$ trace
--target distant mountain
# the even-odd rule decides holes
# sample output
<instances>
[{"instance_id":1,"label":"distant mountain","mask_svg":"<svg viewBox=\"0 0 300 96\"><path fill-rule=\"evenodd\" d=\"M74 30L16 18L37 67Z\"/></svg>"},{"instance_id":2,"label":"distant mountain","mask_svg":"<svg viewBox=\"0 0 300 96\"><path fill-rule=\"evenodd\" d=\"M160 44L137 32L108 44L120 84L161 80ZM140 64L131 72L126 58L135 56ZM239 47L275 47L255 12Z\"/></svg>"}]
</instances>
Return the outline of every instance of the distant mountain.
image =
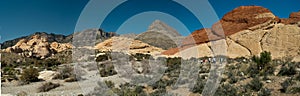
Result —
<instances>
[{"instance_id":1,"label":"distant mountain","mask_svg":"<svg viewBox=\"0 0 300 96\"><path fill-rule=\"evenodd\" d=\"M183 38L177 31L169 26L163 22L158 20L155 20L149 27L147 31L138 35L136 38L136 40L139 40L154 46L165 49L174 48L178 46Z\"/></svg>"},{"instance_id":2,"label":"distant mountain","mask_svg":"<svg viewBox=\"0 0 300 96\"><path fill-rule=\"evenodd\" d=\"M71 44L76 44L76 42L80 42L85 44L86 41L82 40L82 38L85 39L90 39L85 37L87 37L87 36L96 38L94 39L95 43L104 41L105 40L113 36L116 36L117 34L113 32L104 32L103 30L99 29L89 29L84 31L75 33L67 36L54 34L53 33L49 34L45 32L37 32L31 35L22 37L12 40L6 41L2 44L1 45L3 50L1 51L8 52L17 53L23 56L28 57L34 57L41 58L41 59L49 57L55 54L63 51L69 49L70 49L74 46ZM77 39L83 41L79 41L73 40L74 35L81 39ZM89 34L91 33L95 34L93 35Z\"/></svg>"},{"instance_id":3,"label":"distant mountain","mask_svg":"<svg viewBox=\"0 0 300 96\"><path fill-rule=\"evenodd\" d=\"M49 33L51 34L49 34L45 32L37 32L28 36L25 36L11 40L6 41L2 43L1 44L1 49L6 49L6 48L14 46L16 43L23 39L27 39L27 40L32 38L34 36L38 35L44 38L47 38L47 41L50 42L66 43L71 41L72 37L71 39L70 36L66 36L58 34Z\"/></svg>"},{"instance_id":4,"label":"distant mountain","mask_svg":"<svg viewBox=\"0 0 300 96\"><path fill-rule=\"evenodd\" d=\"M281 19L276 16L269 10L260 6L243 6L236 8L223 16L221 20L213 25L212 28L206 28L198 30L194 32L183 40L182 46L165 51L163 54L168 55L177 56L186 58L195 57L200 57L218 55L226 55L231 58L242 57L248 57L253 55L257 55L264 51L268 51L272 53L272 58L281 58L289 56L291 57L300 56L300 17L300 12L291 13L289 18L285 19ZM223 54L214 54L213 49L213 45L218 51L225 50Z\"/></svg>"}]
</instances>

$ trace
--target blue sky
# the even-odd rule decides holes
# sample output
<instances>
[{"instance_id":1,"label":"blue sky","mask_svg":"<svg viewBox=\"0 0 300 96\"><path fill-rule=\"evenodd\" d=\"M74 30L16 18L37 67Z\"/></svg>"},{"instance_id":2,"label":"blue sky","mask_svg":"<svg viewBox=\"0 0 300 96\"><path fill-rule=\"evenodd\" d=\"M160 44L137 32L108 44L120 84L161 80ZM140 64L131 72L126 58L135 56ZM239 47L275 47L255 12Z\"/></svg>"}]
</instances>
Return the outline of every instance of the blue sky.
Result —
<instances>
[{"instance_id":1,"label":"blue sky","mask_svg":"<svg viewBox=\"0 0 300 96\"><path fill-rule=\"evenodd\" d=\"M80 30L75 30L76 23L83 9L89 1L87 0L0 0L0 32L1 38L0 42L13 39L21 36L25 36L37 32L46 32L51 33L62 34L67 35ZM157 12L149 10L146 12L133 16L129 15L130 11L122 10L116 11L112 14L108 16L109 18L104 20L104 24L100 27L106 31L115 31L118 33L122 34L131 32L136 33L140 33L146 31L151 22L157 19L161 20L177 30L183 35L189 35L191 30L196 30L202 28L202 25L193 18L192 15L187 14L187 12L179 7L171 5L165 6L169 0L150 0L153 2L152 7L149 0L129 0L133 1L127 5L131 5L121 9L146 11L144 9L155 7L157 7L153 9L163 9L173 14L166 14L162 12ZM277 0L226 0L226 2L223 0L209 0L210 4L214 9L220 19L224 14L239 6L246 5L255 5L262 6L269 9L277 16L281 18L287 18L291 12L295 12L300 10L300 0L291 0L287 1ZM180 22L177 18L182 18L180 19L186 22ZM216 21L211 20L206 21L214 23ZM100 13L102 9L98 9ZM126 16L131 18L125 18ZM83 30L84 28L80 29Z\"/></svg>"}]
</instances>

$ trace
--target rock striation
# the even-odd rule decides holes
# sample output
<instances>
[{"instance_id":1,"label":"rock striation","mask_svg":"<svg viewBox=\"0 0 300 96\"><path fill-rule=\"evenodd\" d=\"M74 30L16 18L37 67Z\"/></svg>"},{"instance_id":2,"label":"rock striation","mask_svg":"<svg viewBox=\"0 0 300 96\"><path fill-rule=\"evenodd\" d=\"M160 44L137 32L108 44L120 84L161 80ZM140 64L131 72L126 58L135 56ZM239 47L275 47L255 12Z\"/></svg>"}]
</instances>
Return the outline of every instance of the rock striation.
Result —
<instances>
[{"instance_id":1,"label":"rock striation","mask_svg":"<svg viewBox=\"0 0 300 96\"><path fill-rule=\"evenodd\" d=\"M267 51L271 52L273 58L283 58L287 56L295 57L300 55L300 43L298 42L300 39L300 29L299 24L294 22L299 22L297 18L299 18L299 12L292 13L289 19L280 19L274 15L271 11L265 8L258 6L242 6L232 10L228 13L218 22L213 25L212 28L206 28L197 30L183 40L181 47L170 49L162 53L162 54L170 56L181 57L187 58L196 57L213 56L213 52L212 47L215 47L219 45L224 45L224 48L219 49L227 52L223 52L230 58L243 57L241 56L248 57L254 55L258 55L260 52ZM212 46L212 42L225 42L213 45Z\"/></svg>"}]
</instances>

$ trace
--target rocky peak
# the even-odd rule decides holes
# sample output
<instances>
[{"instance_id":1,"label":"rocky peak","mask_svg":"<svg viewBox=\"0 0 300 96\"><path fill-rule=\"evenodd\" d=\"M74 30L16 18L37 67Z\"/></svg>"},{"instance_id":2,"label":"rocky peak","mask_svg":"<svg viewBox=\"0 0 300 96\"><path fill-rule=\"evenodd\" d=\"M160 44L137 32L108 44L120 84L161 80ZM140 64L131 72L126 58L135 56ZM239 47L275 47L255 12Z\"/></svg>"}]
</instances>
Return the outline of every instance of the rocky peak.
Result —
<instances>
[{"instance_id":1,"label":"rocky peak","mask_svg":"<svg viewBox=\"0 0 300 96\"><path fill-rule=\"evenodd\" d=\"M153 46L165 49L174 48L178 46L181 42L184 37L180 35L177 31L169 26L163 22L159 20L155 20L149 27L147 31L140 34L136 37L136 40L139 40L143 42L147 43Z\"/></svg>"},{"instance_id":2,"label":"rocky peak","mask_svg":"<svg viewBox=\"0 0 300 96\"><path fill-rule=\"evenodd\" d=\"M163 22L159 20L155 20L149 27L148 29L148 33L149 31L160 32L165 33L165 35L169 35L174 37L179 36L181 36L177 31L169 26Z\"/></svg>"}]
</instances>

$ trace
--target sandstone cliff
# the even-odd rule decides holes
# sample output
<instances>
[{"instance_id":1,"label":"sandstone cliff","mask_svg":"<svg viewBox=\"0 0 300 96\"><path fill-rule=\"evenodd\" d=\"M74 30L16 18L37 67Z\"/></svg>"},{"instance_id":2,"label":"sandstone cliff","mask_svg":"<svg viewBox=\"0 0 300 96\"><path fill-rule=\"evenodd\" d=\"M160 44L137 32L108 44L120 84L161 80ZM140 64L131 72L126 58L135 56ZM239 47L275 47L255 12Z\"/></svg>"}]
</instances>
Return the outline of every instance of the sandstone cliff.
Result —
<instances>
[{"instance_id":1,"label":"sandstone cliff","mask_svg":"<svg viewBox=\"0 0 300 96\"><path fill-rule=\"evenodd\" d=\"M298 23L292 23L295 22L299 22L297 18L299 18L299 13L292 13L289 19L280 19L274 15L271 11L265 8L258 6L242 6L235 9L228 13L218 22L213 25L211 29L209 28L201 29L194 32L189 36L183 40L181 47L170 49L162 53L169 56L177 56L186 58L195 57L213 56L212 46L217 46L216 44L212 45L211 42L219 42L223 41L225 42L218 45L224 44L225 48L221 48L220 50L226 50L223 53L232 58L244 56L245 57L256 55L263 51L268 51L272 53L272 58L280 58L288 56L292 57L300 55L300 35L300 28Z\"/></svg>"}]
</instances>

